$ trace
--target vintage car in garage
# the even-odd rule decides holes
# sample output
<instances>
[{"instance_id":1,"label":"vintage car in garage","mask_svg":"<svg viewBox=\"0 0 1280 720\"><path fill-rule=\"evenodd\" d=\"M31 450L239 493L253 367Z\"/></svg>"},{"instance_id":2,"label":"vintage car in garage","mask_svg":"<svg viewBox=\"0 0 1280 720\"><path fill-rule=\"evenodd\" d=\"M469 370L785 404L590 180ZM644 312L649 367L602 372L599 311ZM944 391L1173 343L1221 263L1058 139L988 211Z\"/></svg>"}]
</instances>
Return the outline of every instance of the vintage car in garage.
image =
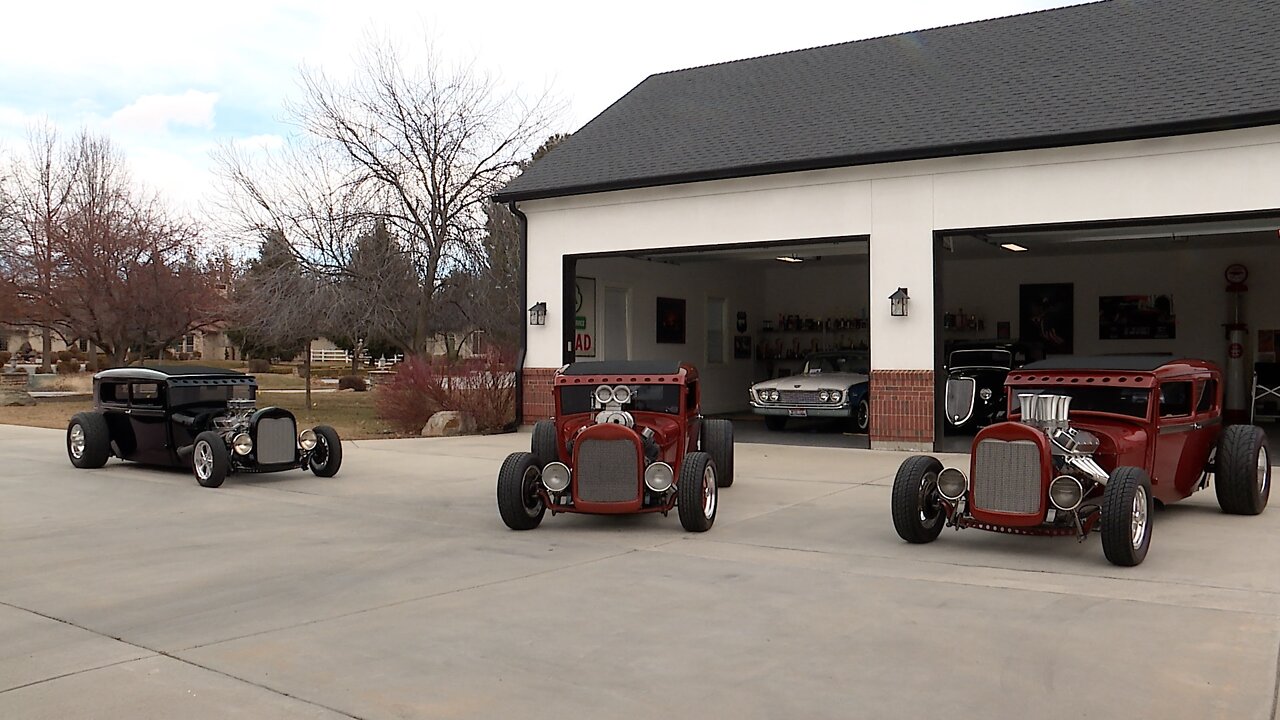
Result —
<instances>
[{"instance_id":1,"label":"vintage car in garage","mask_svg":"<svg viewBox=\"0 0 1280 720\"><path fill-rule=\"evenodd\" d=\"M701 387L697 370L690 364L666 361L603 361L573 363L558 370L553 379L554 417L535 424L530 451L513 453L504 460L497 479L497 505L505 525L516 530L536 529L548 509L553 513L628 514L678 511L681 524L690 533L710 530L716 518L719 489L733 484L733 429L731 421L701 417Z\"/></svg>"},{"instance_id":2,"label":"vintage car in garage","mask_svg":"<svg viewBox=\"0 0 1280 720\"><path fill-rule=\"evenodd\" d=\"M946 366L945 407L946 430L960 432L975 430L1005 419L1007 399L1004 384L1009 371L1032 361L1041 359L1043 355L1038 346L1024 343L1000 341L972 341L953 345L948 353Z\"/></svg>"},{"instance_id":3,"label":"vintage car in garage","mask_svg":"<svg viewBox=\"0 0 1280 720\"><path fill-rule=\"evenodd\" d=\"M1009 420L986 427L975 436L968 468L946 467L933 456L909 457L899 468L893 484L891 507L895 530L908 543L929 543L947 526L1025 535L1072 536L1082 541L1095 531L1101 532L1104 556L1115 565L1132 566L1143 562L1151 543L1154 505L1177 502L1212 484L1223 512L1256 516L1266 508L1271 488L1271 466L1265 433L1257 425L1223 425L1221 370L1210 362L1161 356L1064 357L1036 362L1011 372L1006 380Z\"/></svg>"},{"instance_id":4,"label":"vintage car in garage","mask_svg":"<svg viewBox=\"0 0 1280 720\"><path fill-rule=\"evenodd\" d=\"M753 413L763 416L768 430L782 431L790 418L835 418L847 422L850 430L866 433L870 422L869 352L865 350L840 350L814 353L806 357L802 371L798 374L773 379L754 384L749 391L749 400Z\"/></svg>"},{"instance_id":5,"label":"vintage car in garage","mask_svg":"<svg viewBox=\"0 0 1280 720\"><path fill-rule=\"evenodd\" d=\"M218 488L233 473L263 473L308 468L319 477L331 477L338 472L342 459L342 446L335 429L323 425L298 431L296 419L290 411L277 407L256 408L256 381L252 376L220 368L189 366L111 368L97 373L93 380L94 410L75 414L67 426L66 447L70 461L76 468L101 468L111 456L143 464L191 468L200 486Z\"/></svg>"}]
</instances>

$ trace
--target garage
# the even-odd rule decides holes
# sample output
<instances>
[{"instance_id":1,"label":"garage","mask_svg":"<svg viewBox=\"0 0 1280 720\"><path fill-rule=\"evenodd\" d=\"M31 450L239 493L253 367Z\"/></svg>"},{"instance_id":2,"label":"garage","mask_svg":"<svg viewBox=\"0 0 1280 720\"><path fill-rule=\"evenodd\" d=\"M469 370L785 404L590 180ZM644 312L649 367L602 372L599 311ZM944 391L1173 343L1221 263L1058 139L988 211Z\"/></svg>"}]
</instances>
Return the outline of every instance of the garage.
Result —
<instances>
[{"instance_id":1,"label":"garage","mask_svg":"<svg viewBox=\"0 0 1280 720\"><path fill-rule=\"evenodd\" d=\"M842 409L781 407L768 423L748 407L748 392L753 383L803 374L807 360L840 360L855 377L842 381L865 385L870 356L868 241L865 237L797 240L774 243L737 243L720 247L581 255L574 257L574 357L578 361L640 359L694 362L703 377L703 413L731 418L738 422L738 438L753 441L868 447L865 414L860 428L855 418L857 402Z\"/></svg>"},{"instance_id":2,"label":"garage","mask_svg":"<svg viewBox=\"0 0 1280 720\"><path fill-rule=\"evenodd\" d=\"M1054 339L1048 354L1175 353L1235 364L1228 405L1241 418L1251 411L1255 366L1264 387L1274 387L1276 280L1280 191L1280 47L1269 40L1280 32L1280 15L1245 0L1181 0L1157 3L1100 2L651 75L497 194L521 218L526 266L526 307L542 309L538 322L526 328L520 411L526 423L551 414L551 376L565 361L584 359L578 331L579 276L595 284L598 357L683 357L707 369L707 412L748 413L747 384L792 369L758 356L824 346L828 318L853 318L870 350L870 448L923 451L946 443L946 355L958 344L989 340ZM660 299L683 301L685 343L657 342ZM753 360L731 356L739 335L749 335ZM1244 272L1248 291L1228 293L1226 276ZM793 338L777 334L791 316L801 321ZM679 316L678 304L663 302L664 316ZM808 437L789 428L780 438Z\"/></svg>"}]
</instances>

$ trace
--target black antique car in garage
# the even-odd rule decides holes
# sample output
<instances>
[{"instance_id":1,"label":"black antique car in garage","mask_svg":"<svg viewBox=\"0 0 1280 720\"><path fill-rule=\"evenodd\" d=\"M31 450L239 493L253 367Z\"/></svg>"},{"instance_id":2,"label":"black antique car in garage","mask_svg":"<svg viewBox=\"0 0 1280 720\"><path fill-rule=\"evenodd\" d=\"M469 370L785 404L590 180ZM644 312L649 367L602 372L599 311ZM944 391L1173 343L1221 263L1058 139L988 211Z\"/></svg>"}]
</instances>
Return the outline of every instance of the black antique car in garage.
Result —
<instances>
[{"instance_id":1,"label":"black antique car in garage","mask_svg":"<svg viewBox=\"0 0 1280 720\"><path fill-rule=\"evenodd\" d=\"M93 382L94 410L75 414L68 425L66 442L69 459L76 468L100 468L113 456L142 464L192 468L199 485L218 488L230 473L259 473L308 468L318 476L331 477L338 472L342 459L341 441L333 428L321 425L298 432L296 419L290 411L277 407L256 408L256 380L250 375L216 368L191 366L159 366L110 369L95 374Z\"/></svg>"},{"instance_id":2,"label":"black antique car in garage","mask_svg":"<svg viewBox=\"0 0 1280 720\"><path fill-rule=\"evenodd\" d=\"M973 431L1005 419L1006 401L1005 381L1011 369L1019 368L1028 362L1043 359L1043 351L1039 346L1031 343L1003 341L970 341L950 347L946 367L945 408L946 430L956 432Z\"/></svg>"}]
</instances>

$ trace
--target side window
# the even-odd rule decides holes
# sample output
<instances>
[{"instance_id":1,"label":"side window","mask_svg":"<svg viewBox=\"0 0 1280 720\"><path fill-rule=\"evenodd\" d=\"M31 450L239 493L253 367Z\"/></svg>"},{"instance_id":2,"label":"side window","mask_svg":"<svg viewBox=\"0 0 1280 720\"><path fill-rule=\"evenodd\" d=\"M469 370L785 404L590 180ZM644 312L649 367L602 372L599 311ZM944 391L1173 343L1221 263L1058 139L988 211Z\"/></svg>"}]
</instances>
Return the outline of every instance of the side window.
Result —
<instances>
[{"instance_id":1,"label":"side window","mask_svg":"<svg viewBox=\"0 0 1280 720\"><path fill-rule=\"evenodd\" d=\"M128 386L120 383L106 382L102 382L99 389L101 403L112 405L125 405L128 401Z\"/></svg>"},{"instance_id":2,"label":"side window","mask_svg":"<svg viewBox=\"0 0 1280 720\"><path fill-rule=\"evenodd\" d=\"M1196 413L1204 413L1210 411L1213 407L1216 400L1217 388L1217 380L1211 379L1204 382L1201 387L1201 394L1196 407Z\"/></svg>"},{"instance_id":3,"label":"side window","mask_svg":"<svg viewBox=\"0 0 1280 720\"><path fill-rule=\"evenodd\" d=\"M1187 380L1186 382L1171 382L1162 384L1160 388L1160 417L1166 417L1184 416L1191 414L1192 405L1191 400L1193 384Z\"/></svg>"},{"instance_id":4,"label":"side window","mask_svg":"<svg viewBox=\"0 0 1280 720\"><path fill-rule=\"evenodd\" d=\"M698 387L697 382L686 385L686 393L685 410L692 412L697 408L698 398Z\"/></svg>"},{"instance_id":5,"label":"side window","mask_svg":"<svg viewBox=\"0 0 1280 720\"><path fill-rule=\"evenodd\" d=\"M132 385L132 405L142 407L159 407L161 404L160 393L160 388L158 383L136 383Z\"/></svg>"}]
</instances>

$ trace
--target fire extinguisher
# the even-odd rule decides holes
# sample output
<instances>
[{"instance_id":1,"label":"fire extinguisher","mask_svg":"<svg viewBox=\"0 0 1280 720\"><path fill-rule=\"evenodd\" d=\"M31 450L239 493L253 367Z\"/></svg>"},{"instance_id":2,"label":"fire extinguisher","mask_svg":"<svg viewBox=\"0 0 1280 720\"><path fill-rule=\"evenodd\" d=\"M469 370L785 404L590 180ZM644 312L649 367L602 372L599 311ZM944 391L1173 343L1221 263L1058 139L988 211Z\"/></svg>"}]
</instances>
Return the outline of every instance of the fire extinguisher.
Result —
<instances>
[{"instance_id":1,"label":"fire extinguisher","mask_svg":"<svg viewBox=\"0 0 1280 720\"><path fill-rule=\"evenodd\" d=\"M1253 388L1246 357L1247 325L1244 321L1244 295L1248 289L1245 283L1248 277L1248 269L1242 264L1236 263L1227 267L1224 275L1227 282L1227 291L1231 297L1232 315L1230 322L1226 323L1227 357L1225 372L1225 388L1224 419L1230 423L1249 422L1251 412Z\"/></svg>"}]
</instances>

